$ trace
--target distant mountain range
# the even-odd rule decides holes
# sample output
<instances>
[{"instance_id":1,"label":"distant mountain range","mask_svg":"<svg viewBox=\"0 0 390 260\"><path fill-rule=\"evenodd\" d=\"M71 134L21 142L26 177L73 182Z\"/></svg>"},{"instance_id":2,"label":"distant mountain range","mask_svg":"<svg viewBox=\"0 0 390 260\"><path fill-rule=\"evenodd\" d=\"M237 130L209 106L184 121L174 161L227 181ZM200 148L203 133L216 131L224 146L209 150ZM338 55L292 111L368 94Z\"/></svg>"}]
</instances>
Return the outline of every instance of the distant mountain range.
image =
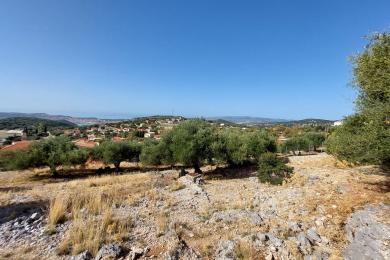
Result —
<instances>
[{"instance_id":1,"label":"distant mountain range","mask_svg":"<svg viewBox=\"0 0 390 260\"><path fill-rule=\"evenodd\" d=\"M0 119L8 118L21 117L27 117L36 118L59 121L67 121L80 126L83 125L88 125L110 123L124 121L120 119L102 119L94 117L78 117L59 115L52 115L45 113L28 113L6 112L0 112ZM230 122L236 124L289 124L323 124L332 123L335 121L320 119L310 119L294 120L280 119L259 117L241 116L221 116L219 117L206 117L207 120L216 121L223 121ZM128 120L130 119L123 119Z\"/></svg>"},{"instance_id":2,"label":"distant mountain range","mask_svg":"<svg viewBox=\"0 0 390 260\"><path fill-rule=\"evenodd\" d=\"M76 117L60 115L52 115L44 113L27 113L7 112L0 112L0 119L9 118L21 117L26 118L30 117L31 118L37 118L49 120L62 121L67 121L77 125L87 125L100 124L114 122L120 121L122 120L101 119L93 117Z\"/></svg>"},{"instance_id":3,"label":"distant mountain range","mask_svg":"<svg viewBox=\"0 0 390 260\"><path fill-rule=\"evenodd\" d=\"M322 119L317 119L311 118L309 119L295 120L279 119L271 118L255 117L245 116L223 116L219 117L209 117L205 119L216 121L217 120L221 120L231 122L237 124L322 124L333 123L334 121Z\"/></svg>"}]
</instances>

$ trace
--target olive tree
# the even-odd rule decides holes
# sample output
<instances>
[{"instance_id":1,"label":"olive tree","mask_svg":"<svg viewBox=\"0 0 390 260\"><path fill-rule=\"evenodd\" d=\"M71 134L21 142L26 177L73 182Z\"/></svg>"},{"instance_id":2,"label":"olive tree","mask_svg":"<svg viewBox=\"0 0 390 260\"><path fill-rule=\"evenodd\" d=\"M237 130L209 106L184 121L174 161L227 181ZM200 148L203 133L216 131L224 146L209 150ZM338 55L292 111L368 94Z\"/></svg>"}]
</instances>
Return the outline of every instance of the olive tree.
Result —
<instances>
[{"instance_id":1,"label":"olive tree","mask_svg":"<svg viewBox=\"0 0 390 260\"><path fill-rule=\"evenodd\" d=\"M386 165L390 165L390 32L376 33L368 37L368 44L364 50L352 58L353 70L353 84L359 93L356 101L357 107L357 112L354 116L347 117L343 124L334 131L327 142L328 146L328 151L342 158L353 162L376 163Z\"/></svg>"},{"instance_id":2,"label":"olive tree","mask_svg":"<svg viewBox=\"0 0 390 260\"><path fill-rule=\"evenodd\" d=\"M108 140L103 142L95 148L94 155L95 159L101 159L104 163L109 164L113 164L117 172L120 170L120 163L124 161L129 161L133 160L138 161L139 156L141 152L141 145L135 142L125 141L119 141L117 142L115 141Z\"/></svg>"},{"instance_id":3,"label":"olive tree","mask_svg":"<svg viewBox=\"0 0 390 260\"><path fill-rule=\"evenodd\" d=\"M210 125L205 121L200 119L186 120L172 129L168 135L163 136L162 141L167 147L169 152L172 152L172 158L175 162L183 164L185 166L194 166L195 172L200 173L202 172L200 168L205 159L210 160L212 156L211 145L214 139L214 133Z\"/></svg>"}]
</instances>

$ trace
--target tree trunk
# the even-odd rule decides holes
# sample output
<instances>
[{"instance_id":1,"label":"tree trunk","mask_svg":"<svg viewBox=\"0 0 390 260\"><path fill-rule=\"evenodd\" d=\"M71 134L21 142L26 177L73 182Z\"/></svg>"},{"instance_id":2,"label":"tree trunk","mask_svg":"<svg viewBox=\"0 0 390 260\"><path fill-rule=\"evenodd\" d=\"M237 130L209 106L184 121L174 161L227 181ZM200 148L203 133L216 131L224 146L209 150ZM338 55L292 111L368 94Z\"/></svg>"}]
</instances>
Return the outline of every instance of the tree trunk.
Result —
<instances>
[{"instance_id":1,"label":"tree trunk","mask_svg":"<svg viewBox=\"0 0 390 260\"><path fill-rule=\"evenodd\" d=\"M114 166L117 173L121 172L120 171L120 162L118 163L114 163Z\"/></svg>"},{"instance_id":2,"label":"tree trunk","mask_svg":"<svg viewBox=\"0 0 390 260\"><path fill-rule=\"evenodd\" d=\"M199 165L197 164L194 165L195 173L202 174L202 170L201 170Z\"/></svg>"},{"instance_id":3,"label":"tree trunk","mask_svg":"<svg viewBox=\"0 0 390 260\"><path fill-rule=\"evenodd\" d=\"M58 177L58 173L56 169L56 167L50 167L50 170L52 174L54 177Z\"/></svg>"}]
</instances>

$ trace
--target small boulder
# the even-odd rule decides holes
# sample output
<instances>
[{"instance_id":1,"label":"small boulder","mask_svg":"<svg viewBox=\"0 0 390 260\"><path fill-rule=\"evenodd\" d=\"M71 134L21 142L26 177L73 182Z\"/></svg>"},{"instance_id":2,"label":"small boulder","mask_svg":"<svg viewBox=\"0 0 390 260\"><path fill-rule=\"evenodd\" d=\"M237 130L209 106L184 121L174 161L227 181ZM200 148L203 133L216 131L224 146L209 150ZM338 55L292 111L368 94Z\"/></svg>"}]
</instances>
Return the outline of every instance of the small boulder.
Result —
<instances>
[{"instance_id":1,"label":"small boulder","mask_svg":"<svg viewBox=\"0 0 390 260\"><path fill-rule=\"evenodd\" d=\"M110 244L106 245L103 245L99 250L95 258L95 260L102 260L115 259L119 257L123 252L123 251L120 245L114 244Z\"/></svg>"},{"instance_id":2,"label":"small boulder","mask_svg":"<svg viewBox=\"0 0 390 260\"><path fill-rule=\"evenodd\" d=\"M218 247L216 253L216 260L231 260L236 259L235 250L235 243L232 241L228 240L224 240L219 242Z\"/></svg>"},{"instance_id":3,"label":"small boulder","mask_svg":"<svg viewBox=\"0 0 390 260\"><path fill-rule=\"evenodd\" d=\"M84 251L81 253L75 256L73 256L69 259L72 260L88 260L92 259L92 255L86 250L87 251Z\"/></svg>"},{"instance_id":4,"label":"small boulder","mask_svg":"<svg viewBox=\"0 0 390 260\"><path fill-rule=\"evenodd\" d=\"M34 213L30 216L31 221L32 220L36 220L38 217L38 213L36 212Z\"/></svg>"},{"instance_id":5,"label":"small boulder","mask_svg":"<svg viewBox=\"0 0 390 260\"><path fill-rule=\"evenodd\" d=\"M314 228L310 228L307 232L307 237L312 244L317 244L322 242L320 241L322 241L320 236Z\"/></svg>"}]
</instances>

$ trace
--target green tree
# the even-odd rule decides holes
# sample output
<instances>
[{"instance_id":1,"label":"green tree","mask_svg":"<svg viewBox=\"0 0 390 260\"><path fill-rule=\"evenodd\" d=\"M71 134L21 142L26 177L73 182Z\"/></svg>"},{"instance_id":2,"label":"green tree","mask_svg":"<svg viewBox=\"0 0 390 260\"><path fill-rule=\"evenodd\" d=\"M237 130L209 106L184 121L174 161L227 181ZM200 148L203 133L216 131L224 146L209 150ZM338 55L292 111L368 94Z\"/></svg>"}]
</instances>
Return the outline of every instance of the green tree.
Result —
<instances>
[{"instance_id":1,"label":"green tree","mask_svg":"<svg viewBox=\"0 0 390 260\"><path fill-rule=\"evenodd\" d=\"M249 160L247 134L237 129L227 129L220 132L216 137L212 144L212 148L213 154L216 160L220 162L225 162L230 165L239 165L243 164Z\"/></svg>"},{"instance_id":2,"label":"green tree","mask_svg":"<svg viewBox=\"0 0 390 260\"><path fill-rule=\"evenodd\" d=\"M268 183L276 185L277 184L282 184L284 179L290 177L291 173L293 172L293 168L286 165L275 153L271 153L267 152L262 154L259 159L258 168L258 177L260 182Z\"/></svg>"},{"instance_id":3,"label":"green tree","mask_svg":"<svg viewBox=\"0 0 390 260\"><path fill-rule=\"evenodd\" d=\"M90 156L91 152L89 149L83 148L81 149L76 149L72 150L67 153L66 164L73 166L79 165L83 168L85 167L85 163L86 163Z\"/></svg>"},{"instance_id":4,"label":"green tree","mask_svg":"<svg viewBox=\"0 0 390 260\"><path fill-rule=\"evenodd\" d=\"M140 155L140 161L145 165L157 165L161 164L163 160L164 152L161 148L164 146L159 142L155 140L150 139L146 139L143 145L141 154Z\"/></svg>"},{"instance_id":5,"label":"green tree","mask_svg":"<svg viewBox=\"0 0 390 260\"><path fill-rule=\"evenodd\" d=\"M265 130L258 130L260 131L255 131L250 133L247 137L248 149L248 155L256 161L258 161L259 157L264 153L269 152L276 152L277 148L275 139Z\"/></svg>"},{"instance_id":6,"label":"green tree","mask_svg":"<svg viewBox=\"0 0 390 260\"><path fill-rule=\"evenodd\" d=\"M123 161L138 161L141 150L141 145L135 142L125 141L121 141L117 142L109 140L103 142L95 148L94 154L94 158L103 160L104 163L109 164L113 164L117 171L119 172L120 168L120 163Z\"/></svg>"},{"instance_id":7,"label":"green tree","mask_svg":"<svg viewBox=\"0 0 390 260\"><path fill-rule=\"evenodd\" d=\"M77 149L70 141L67 137L61 136L59 137L55 137L42 141L33 143L27 150L18 151L7 153L5 156L9 159L7 164L7 168L14 169L25 169L29 168L36 167L48 166L53 175L57 175L57 167L68 163L68 154L73 151Z\"/></svg>"},{"instance_id":8,"label":"green tree","mask_svg":"<svg viewBox=\"0 0 390 260\"><path fill-rule=\"evenodd\" d=\"M364 50L352 58L354 80L353 78L353 83L358 92L358 96L356 101L357 109L357 113L345 119L343 125L339 126L330 136L327 142L328 151L343 159L354 162L363 163L377 163L390 166L390 32L384 33L375 33L368 38L368 44Z\"/></svg>"},{"instance_id":9,"label":"green tree","mask_svg":"<svg viewBox=\"0 0 390 260\"><path fill-rule=\"evenodd\" d=\"M210 125L206 121L199 119L185 121L172 129L169 134L163 136L162 141L167 147L169 152L172 152L172 156L173 160L186 166L194 166L195 172L200 173L202 172L200 168L204 160L210 160L212 156L211 145L214 139L214 133Z\"/></svg>"},{"instance_id":10,"label":"green tree","mask_svg":"<svg viewBox=\"0 0 390 260\"><path fill-rule=\"evenodd\" d=\"M47 131L47 127L45 123L41 122L39 123L38 123L36 127L37 131L37 134L40 135L45 134Z\"/></svg>"},{"instance_id":11,"label":"green tree","mask_svg":"<svg viewBox=\"0 0 390 260\"><path fill-rule=\"evenodd\" d=\"M325 139L325 135L323 133L313 132L309 132L304 135L310 142L310 146L312 146L314 151L316 151L318 147L319 147L324 143Z\"/></svg>"},{"instance_id":12,"label":"green tree","mask_svg":"<svg viewBox=\"0 0 390 260\"><path fill-rule=\"evenodd\" d=\"M310 141L307 137L303 136L296 136L286 140L281 146L282 153L283 152L293 152L294 156L295 155L297 151L299 155L302 151L309 151L310 147Z\"/></svg>"}]
</instances>

